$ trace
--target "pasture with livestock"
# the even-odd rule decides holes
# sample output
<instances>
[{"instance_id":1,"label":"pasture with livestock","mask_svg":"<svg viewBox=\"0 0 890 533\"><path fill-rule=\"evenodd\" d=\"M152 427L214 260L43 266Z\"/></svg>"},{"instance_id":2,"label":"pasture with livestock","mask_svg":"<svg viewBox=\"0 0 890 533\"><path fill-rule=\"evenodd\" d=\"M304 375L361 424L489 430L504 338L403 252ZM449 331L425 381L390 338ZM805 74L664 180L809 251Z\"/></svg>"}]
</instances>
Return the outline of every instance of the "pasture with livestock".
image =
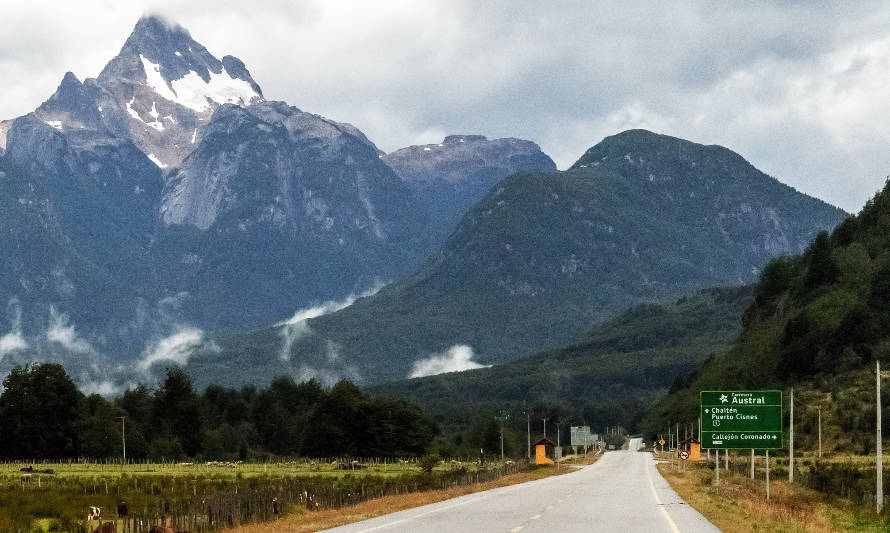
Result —
<instances>
[{"instance_id":1,"label":"pasture with livestock","mask_svg":"<svg viewBox=\"0 0 890 533\"><path fill-rule=\"evenodd\" d=\"M208 532L253 522L272 520L294 513L338 508L378 497L489 481L527 469L527 464L491 463L481 466L475 462L454 460L440 463L430 472L415 460L359 460L347 458L319 460L304 459L267 463L213 462L193 463L121 463L76 461L61 463L0 463L0 531L30 532L57 531L94 531L110 523L111 531L148 533L152 527L168 527L175 531Z\"/></svg>"}]
</instances>

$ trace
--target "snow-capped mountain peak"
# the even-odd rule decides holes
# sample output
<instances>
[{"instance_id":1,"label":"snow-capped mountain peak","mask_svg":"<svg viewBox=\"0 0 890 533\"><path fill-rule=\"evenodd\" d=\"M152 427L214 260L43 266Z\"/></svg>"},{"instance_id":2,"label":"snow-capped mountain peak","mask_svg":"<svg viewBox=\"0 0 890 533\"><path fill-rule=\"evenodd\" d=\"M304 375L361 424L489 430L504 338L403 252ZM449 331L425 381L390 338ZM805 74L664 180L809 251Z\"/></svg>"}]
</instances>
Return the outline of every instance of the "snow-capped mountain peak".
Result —
<instances>
[{"instance_id":1,"label":"snow-capped mountain peak","mask_svg":"<svg viewBox=\"0 0 890 533\"><path fill-rule=\"evenodd\" d=\"M71 143L89 145L99 138L124 138L130 140L159 168L173 170L200 143L204 130L215 110L226 103L244 107L265 101L261 90L241 60L228 54L219 59L191 37L186 29L156 16L144 16L139 20L118 54L108 62L97 78L88 78L81 83L72 73L66 74L55 94L35 111L37 118L60 132L76 134ZM12 126L12 120L0 121L0 150L5 150L7 134Z\"/></svg>"}]
</instances>

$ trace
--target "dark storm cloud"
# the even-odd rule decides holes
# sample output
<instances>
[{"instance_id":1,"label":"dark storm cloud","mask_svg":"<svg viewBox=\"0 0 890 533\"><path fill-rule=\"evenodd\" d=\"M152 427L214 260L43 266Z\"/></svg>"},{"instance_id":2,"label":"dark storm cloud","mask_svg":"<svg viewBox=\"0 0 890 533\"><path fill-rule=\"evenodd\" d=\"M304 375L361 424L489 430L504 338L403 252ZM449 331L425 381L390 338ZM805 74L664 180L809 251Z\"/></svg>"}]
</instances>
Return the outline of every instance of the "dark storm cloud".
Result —
<instances>
[{"instance_id":1,"label":"dark storm cloud","mask_svg":"<svg viewBox=\"0 0 890 533\"><path fill-rule=\"evenodd\" d=\"M739 152L759 168L804 191L855 211L881 184L890 167L890 134L883 125L890 111L890 13L884 2L707 2L365 1L179 2L162 0L134 3L95 0L75 3L44 2L0 7L0 79L5 80L0 115L8 118L31 110L50 94L67 69L81 76L95 76L123 42L139 15L149 10L181 23L216 55L230 53L243 59L268 98L285 100L298 107L358 125L384 150L436 140L449 133L481 133L491 137L514 136L534 140L563 167L570 165L585 149L605 136L632 127L643 127L709 144L722 144Z\"/></svg>"}]
</instances>

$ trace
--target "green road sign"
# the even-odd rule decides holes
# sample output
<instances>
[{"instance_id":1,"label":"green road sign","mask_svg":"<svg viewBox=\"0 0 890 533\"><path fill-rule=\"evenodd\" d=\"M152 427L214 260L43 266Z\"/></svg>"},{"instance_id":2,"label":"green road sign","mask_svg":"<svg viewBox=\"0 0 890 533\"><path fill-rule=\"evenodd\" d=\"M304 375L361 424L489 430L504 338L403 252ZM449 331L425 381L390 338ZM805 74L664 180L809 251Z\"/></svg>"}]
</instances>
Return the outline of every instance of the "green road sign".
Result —
<instances>
[{"instance_id":1,"label":"green road sign","mask_svg":"<svg viewBox=\"0 0 890 533\"><path fill-rule=\"evenodd\" d=\"M734 449L744 448L769 449L782 448L782 391L701 391L701 422L702 448Z\"/></svg>"}]
</instances>

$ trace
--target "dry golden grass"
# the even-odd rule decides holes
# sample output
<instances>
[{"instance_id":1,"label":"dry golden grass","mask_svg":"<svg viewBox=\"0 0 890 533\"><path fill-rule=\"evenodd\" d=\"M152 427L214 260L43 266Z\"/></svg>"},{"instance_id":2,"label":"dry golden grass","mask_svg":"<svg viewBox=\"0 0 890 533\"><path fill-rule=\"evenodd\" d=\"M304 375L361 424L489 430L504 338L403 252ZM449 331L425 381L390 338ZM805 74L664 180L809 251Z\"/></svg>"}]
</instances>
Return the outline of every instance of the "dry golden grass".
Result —
<instances>
[{"instance_id":1,"label":"dry golden grass","mask_svg":"<svg viewBox=\"0 0 890 533\"><path fill-rule=\"evenodd\" d=\"M727 533L770 532L807 533L824 533L842 531L858 531L869 532L886 531L880 518L845 501L828 498L814 491L776 479L770 479L770 501L765 498L765 483L763 479L751 480L746 476L728 474L722 469L720 487L713 486L713 471L701 465L693 465L684 472L679 472L669 464L658 464L659 470L678 494L689 504L705 516L718 528Z\"/></svg>"},{"instance_id":2,"label":"dry golden grass","mask_svg":"<svg viewBox=\"0 0 890 533\"><path fill-rule=\"evenodd\" d=\"M304 511L300 514L288 516L277 521L241 526L228 531L232 533L305 533L323 530L373 518L379 516L433 503L473 493L535 480L572 471L574 469L563 467L558 473L555 466L540 467L532 471L505 476L495 481L441 490L428 491L382 497L339 509L316 511ZM572 461L572 464L578 464L582 461ZM596 460L591 456L590 464Z\"/></svg>"}]
</instances>

